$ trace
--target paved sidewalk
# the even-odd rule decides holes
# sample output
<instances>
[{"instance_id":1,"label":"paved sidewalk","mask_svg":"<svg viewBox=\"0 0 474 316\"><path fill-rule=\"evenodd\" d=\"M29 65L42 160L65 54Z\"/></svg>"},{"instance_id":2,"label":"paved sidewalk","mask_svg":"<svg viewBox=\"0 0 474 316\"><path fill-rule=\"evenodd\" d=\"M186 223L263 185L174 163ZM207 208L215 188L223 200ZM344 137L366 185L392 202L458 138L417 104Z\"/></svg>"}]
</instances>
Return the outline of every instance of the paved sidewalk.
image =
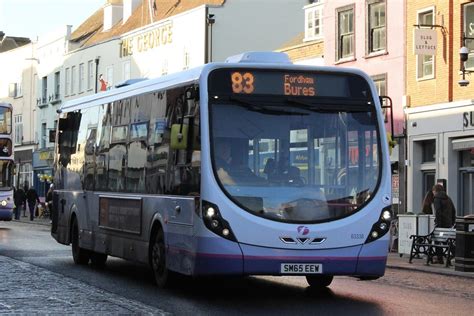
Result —
<instances>
[{"instance_id":1,"label":"paved sidewalk","mask_svg":"<svg viewBox=\"0 0 474 316\"><path fill-rule=\"evenodd\" d=\"M2 275L2 285L0 289L0 314L33 315L61 315L74 314L87 315L164 315L169 314L162 310L154 308L148 305L105 291L82 282L47 270L34 265L6 257L0 256L0 275Z\"/></svg>"},{"instance_id":2,"label":"paved sidewalk","mask_svg":"<svg viewBox=\"0 0 474 316\"><path fill-rule=\"evenodd\" d=\"M35 217L33 221L31 221L29 215L25 216L25 217L22 215L19 220L21 222L24 223L37 224L46 225L50 225L51 220L49 218L45 217ZM18 221L18 220L14 219L11 221Z\"/></svg>"},{"instance_id":3,"label":"paved sidewalk","mask_svg":"<svg viewBox=\"0 0 474 316\"><path fill-rule=\"evenodd\" d=\"M416 271L426 273L432 273L436 274L452 276L470 278L474 279L474 272L469 272L455 271L454 266L454 258L451 262L452 266L446 268L445 265L438 264L434 264L426 265L426 259L413 259L411 265L409 262L409 255L404 254L401 258L398 253L391 252L388 257L387 264L387 268L400 269Z\"/></svg>"}]
</instances>

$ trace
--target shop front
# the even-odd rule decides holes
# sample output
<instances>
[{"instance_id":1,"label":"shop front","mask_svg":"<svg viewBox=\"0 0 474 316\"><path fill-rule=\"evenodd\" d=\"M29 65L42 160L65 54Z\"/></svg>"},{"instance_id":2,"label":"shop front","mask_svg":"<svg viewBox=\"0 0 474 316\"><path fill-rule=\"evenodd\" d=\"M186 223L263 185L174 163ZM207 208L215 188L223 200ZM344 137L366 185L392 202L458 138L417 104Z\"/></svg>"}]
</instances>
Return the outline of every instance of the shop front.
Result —
<instances>
[{"instance_id":1,"label":"shop front","mask_svg":"<svg viewBox=\"0 0 474 316\"><path fill-rule=\"evenodd\" d=\"M407 211L416 214L420 213L424 195L436 182L444 185L448 194L452 199L456 207L457 216L462 216L474 214L474 103L470 100L406 109L408 142L407 147L408 154L406 162L407 166Z\"/></svg>"},{"instance_id":2,"label":"shop front","mask_svg":"<svg viewBox=\"0 0 474 316\"><path fill-rule=\"evenodd\" d=\"M52 149L44 149L46 150L37 151L33 153L33 185L38 194L41 198L45 197L51 183L53 179L53 159L54 157Z\"/></svg>"}]
</instances>

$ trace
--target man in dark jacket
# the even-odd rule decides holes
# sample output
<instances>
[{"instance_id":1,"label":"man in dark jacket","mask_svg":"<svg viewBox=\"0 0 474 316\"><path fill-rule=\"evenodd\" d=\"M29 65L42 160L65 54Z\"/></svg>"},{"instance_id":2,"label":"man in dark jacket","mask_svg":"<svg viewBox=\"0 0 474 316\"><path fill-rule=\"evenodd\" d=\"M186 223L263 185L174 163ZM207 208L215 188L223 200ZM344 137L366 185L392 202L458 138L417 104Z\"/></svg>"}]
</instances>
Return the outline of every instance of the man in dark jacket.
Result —
<instances>
[{"instance_id":1,"label":"man in dark jacket","mask_svg":"<svg viewBox=\"0 0 474 316\"><path fill-rule=\"evenodd\" d=\"M23 209L25 203L26 197L24 190L20 187L21 188L16 189L14 193L14 201L16 209L15 212L15 219L18 220L20 219L21 213Z\"/></svg>"},{"instance_id":2,"label":"man in dark jacket","mask_svg":"<svg viewBox=\"0 0 474 316\"><path fill-rule=\"evenodd\" d=\"M30 220L33 221L34 219L35 213L35 209L38 202L39 205L40 201L38 195L36 191L33 187L30 187L26 193L26 197L30 213Z\"/></svg>"},{"instance_id":3,"label":"man in dark jacket","mask_svg":"<svg viewBox=\"0 0 474 316\"><path fill-rule=\"evenodd\" d=\"M454 226L455 222L456 211L454 204L451 199L447 194L443 186L439 184L434 185L432 190L434 195L433 203L435 214L435 221L436 227L443 228L450 228ZM438 263L443 264L443 250L440 248L436 248Z\"/></svg>"},{"instance_id":4,"label":"man in dark jacket","mask_svg":"<svg viewBox=\"0 0 474 316\"><path fill-rule=\"evenodd\" d=\"M445 228L450 228L454 226L456 213L455 207L450 197L447 195L443 186L439 184L434 185L432 190L434 195L433 203L435 212L435 221L436 227Z\"/></svg>"}]
</instances>

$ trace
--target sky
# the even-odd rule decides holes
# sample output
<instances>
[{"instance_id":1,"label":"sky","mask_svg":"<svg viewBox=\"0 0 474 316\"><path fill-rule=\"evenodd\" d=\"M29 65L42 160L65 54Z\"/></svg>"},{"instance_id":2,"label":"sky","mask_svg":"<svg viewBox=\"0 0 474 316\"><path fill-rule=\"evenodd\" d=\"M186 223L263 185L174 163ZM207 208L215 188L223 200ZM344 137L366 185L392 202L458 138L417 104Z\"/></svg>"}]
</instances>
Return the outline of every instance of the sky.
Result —
<instances>
[{"instance_id":1,"label":"sky","mask_svg":"<svg viewBox=\"0 0 474 316\"><path fill-rule=\"evenodd\" d=\"M33 40L40 36L59 29L66 25L73 25L73 31L91 15L105 4L106 0L0 0L0 31L3 31L7 36L28 37Z\"/></svg>"}]
</instances>

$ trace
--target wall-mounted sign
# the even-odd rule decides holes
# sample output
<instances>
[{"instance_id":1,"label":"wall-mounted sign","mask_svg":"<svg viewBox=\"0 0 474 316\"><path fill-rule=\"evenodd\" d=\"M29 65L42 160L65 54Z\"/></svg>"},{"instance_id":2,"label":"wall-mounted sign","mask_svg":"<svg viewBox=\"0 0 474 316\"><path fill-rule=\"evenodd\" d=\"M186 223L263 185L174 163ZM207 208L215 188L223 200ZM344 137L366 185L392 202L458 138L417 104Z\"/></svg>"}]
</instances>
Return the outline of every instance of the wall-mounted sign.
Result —
<instances>
[{"instance_id":1,"label":"wall-mounted sign","mask_svg":"<svg viewBox=\"0 0 474 316\"><path fill-rule=\"evenodd\" d=\"M417 55L435 55L437 47L437 29L415 28L414 31L414 53Z\"/></svg>"},{"instance_id":2,"label":"wall-mounted sign","mask_svg":"<svg viewBox=\"0 0 474 316\"><path fill-rule=\"evenodd\" d=\"M464 112L463 115L463 125L464 129L473 128L474 128L474 111L469 111L471 112Z\"/></svg>"},{"instance_id":3,"label":"wall-mounted sign","mask_svg":"<svg viewBox=\"0 0 474 316\"><path fill-rule=\"evenodd\" d=\"M172 43L173 27L172 22L168 22L163 24L152 30L123 39L120 43L120 57L126 57L132 55L136 53L144 52L158 47L167 45Z\"/></svg>"}]
</instances>

